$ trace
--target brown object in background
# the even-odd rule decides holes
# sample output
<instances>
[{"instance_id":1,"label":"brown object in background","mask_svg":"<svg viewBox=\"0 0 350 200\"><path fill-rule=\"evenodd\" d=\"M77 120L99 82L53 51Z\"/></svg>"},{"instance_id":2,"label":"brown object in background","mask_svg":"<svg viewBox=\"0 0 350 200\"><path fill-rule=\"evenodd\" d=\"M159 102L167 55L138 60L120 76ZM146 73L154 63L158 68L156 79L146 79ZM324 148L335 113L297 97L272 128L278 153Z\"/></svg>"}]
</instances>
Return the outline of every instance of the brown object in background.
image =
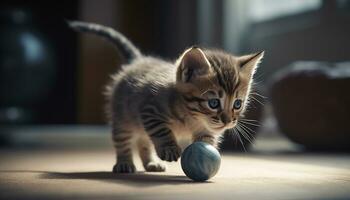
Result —
<instances>
[{"instance_id":1,"label":"brown object in background","mask_svg":"<svg viewBox=\"0 0 350 200\"><path fill-rule=\"evenodd\" d=\"M240 141L233 131L234 130L230 130L226 131L224 136L223 141L220 145L220 149L224 150L225 151L245 151L249 149L251 145L254 141L257 133L259 129L260 121L262 118L264 111L264 106L265 100L262 96L254 94L256 92L252 92L251 96L254 98L250 102L244 115L243 120L238 120L246 127L240 128L243 129L250 134L250 141L247 139L241 134L240 135L242 142ZM247 123L242 122L244 119L249 120L255 120L253 121L245 122ZM242 133L245 134L247 133Z\"/></svg>"},{"instance_id":2,"label":"brown object in background","mask_svg":"<svg viewBox=\"0 0 350 200\"><path fill-rule=\"evenodd\" d=\"M78 122L86 124L102 124L106 123L104 108L106 102L103 95L104 87L111 80L110 75L117 72L120 68L122 59L119 55L117 50L111 44L100 37L92 34L80 33L80 52L78 77ZM139 4L135 6L136 2L105 0L102 3L99 1L88 0L80 2L80 16L79 20L87 22L97 23L114 28L122 33L144 52L144 49L149 49L154 43L154 32L152 10L152 5L156 2L143 2L144 6ZM139 30L142 26L142 31Z\"/></svg>"},{"instance_id":3,"label":"brown object in background","mask_svg":"<svg viewBox=\"0 0 350 200\"><path fill-rule=\"evenodd\" d=\"M146 55L155 55L164 58L169 58L174 59L187 47L198 43L197 38L197 16L196 9L198 1L178 1L174 0L166 1L160 0L138 1L122 1L106 0L100 1L86 0L79 2L79 8L80 12L78 20L96 23L112 27L119 31L129 39ZM105 101L102 94L104 87L109 80L109 75L119 70L121 60L116 51L108 42L104 42L101 38L88 34L78 34L81 38L79 45L80 51L78 75L78 98L77 102L78 116L78 123L91 124L101 124L105 123L104 107Z\"/></svg>"},{"instance_id":4,"label":"brown object in background","mask_svg":"<svg viewBox=\"0 0 350 200\"><path fill-rule=\"evenodd\" d=\"M345 63L333 64L321 62L297 62L279 73L274 78L271 87L271 97L273 108L275 114L280 128L283 133L293 141L309 149L324 150L350 150L350 131L349 126L350 114L350 63Z\"/></svg>"},{"instance_id":5,"label":"brown object in background","mask_svg":"<svg viewBox=\"0 0 350 200\"><path fill-rule=\"evenodd\" d=\"M78 123L87 123L92 124L101 123L105 123L105 119L103 110L105 102L102 94L104 87L109 80L109 74L118 70L120 61L116 50L109 43L94 35L89 34L77 33L79 37L79 57L78 80L78 97L77 101L78 117ZM81 1L79 6L80 8L80 15L79 20L88 22L99 23L108 26L114 27L118 23L115 19L115 15L118 11L115 1L111 0L104 0L103 3L97 1L93 1Z\"/></svg>"}]
</instances>

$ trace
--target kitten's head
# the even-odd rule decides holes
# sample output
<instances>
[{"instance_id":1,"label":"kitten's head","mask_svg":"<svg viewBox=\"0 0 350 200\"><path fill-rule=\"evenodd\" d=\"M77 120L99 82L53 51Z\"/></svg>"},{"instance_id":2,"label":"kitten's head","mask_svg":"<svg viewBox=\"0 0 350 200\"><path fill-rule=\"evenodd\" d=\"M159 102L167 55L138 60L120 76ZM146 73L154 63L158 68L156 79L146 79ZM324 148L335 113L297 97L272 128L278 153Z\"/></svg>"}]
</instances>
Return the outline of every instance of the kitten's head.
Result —
<instances>
[{"instance_id":1,"label":"kitten's head","mask_svg":"<svg viewBox=\"0 0 350 200\"><path fill-rule=\"evenodd\" d=\"M192 115L198 119L200 123L209 130L215 133L221 133L227 129L233 128L237 123L238 120L242 115L246 107L254 73L255 73L258 64L263 56L264 52L243 56L237 57L222 51L201 49L197 47L192 47L184 52L177 61L176 87L183 95L185 102L185 106Z\"/></svg>"}]
</instances>

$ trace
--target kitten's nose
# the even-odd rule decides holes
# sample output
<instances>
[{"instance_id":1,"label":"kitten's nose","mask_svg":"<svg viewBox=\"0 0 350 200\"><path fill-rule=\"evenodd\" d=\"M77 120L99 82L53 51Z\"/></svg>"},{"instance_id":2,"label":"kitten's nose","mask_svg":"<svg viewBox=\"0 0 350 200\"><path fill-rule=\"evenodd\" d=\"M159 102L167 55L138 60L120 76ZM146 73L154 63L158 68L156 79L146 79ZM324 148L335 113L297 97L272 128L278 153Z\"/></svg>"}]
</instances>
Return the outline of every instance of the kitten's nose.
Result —
<instances>
[{"instance_id":1,"label":"kitten's nose","mask_svg":"<svg viewBox=\"0 0 350 200\"><path fill-rule=\"evenodd\" d=\"M231 122L232 120L232 118L228 115L224 113L222 114L221 114L220 118L221 120L225 125Z\"/></svg>"}]
</instances>

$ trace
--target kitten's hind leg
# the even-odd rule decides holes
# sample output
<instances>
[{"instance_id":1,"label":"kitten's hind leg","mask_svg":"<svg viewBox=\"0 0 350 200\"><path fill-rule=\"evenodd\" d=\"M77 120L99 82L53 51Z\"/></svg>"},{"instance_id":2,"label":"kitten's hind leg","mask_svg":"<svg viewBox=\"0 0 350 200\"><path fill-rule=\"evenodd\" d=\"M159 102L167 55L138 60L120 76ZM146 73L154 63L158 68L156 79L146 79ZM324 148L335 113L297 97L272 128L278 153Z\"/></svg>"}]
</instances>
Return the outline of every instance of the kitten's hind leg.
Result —
<instances>
[{"instance_id":1,"label":"kitten's hind leg","mask_svg":"<svg viewBox=\"0 0 350 200\"><path fill-rule=\"evenodd\" d=\"M135 166L133 162L132 155L133 136L131 132L123 130L119 128L113 128L113 132L112 130L114 144L117 154L117 163L114 165L113 170L114 173L134 173L136 170Z\"/></svg>"},{"instance_id":2,"label":"kitten's hind leg","mask_svg":"<svg viewBox=\"0 0 350 200\"><path fill-rule=\"evenodd\" d=\"M161 163L161 162L156 156L156 154L154 150L154 146L153 144L148 137L148 136L145 135L145 136L139 138L138 143L138 149L140 157L142 161L144 167L146 171L151 172L162 172L166 170L166 168L165 164Z\"/></svg>"}]
</instances>

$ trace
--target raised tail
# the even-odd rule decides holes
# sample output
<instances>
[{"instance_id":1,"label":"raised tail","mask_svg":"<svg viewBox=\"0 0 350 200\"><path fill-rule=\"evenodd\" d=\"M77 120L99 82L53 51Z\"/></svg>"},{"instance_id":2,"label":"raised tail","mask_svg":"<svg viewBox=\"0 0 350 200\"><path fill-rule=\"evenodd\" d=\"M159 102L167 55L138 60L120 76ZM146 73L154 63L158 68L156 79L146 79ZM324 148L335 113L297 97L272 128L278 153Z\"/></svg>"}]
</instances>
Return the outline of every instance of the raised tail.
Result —
<instances>
[{"instance_id":1,"label":"raised tail","mask_svg":"<svg viewBox=\"0 0 350 200\"><path fill-rule=\"evenodd\" d=\"M142 55L140 51L124 36L123 35L112 28L97 24L92 23L88 23L77 21L68 21L69 26L75 30L81 32L93 33L106 39L111 42L115 46L127 63L131 62L134 59L141 56Z\"/></svg>"}]
</instances>

